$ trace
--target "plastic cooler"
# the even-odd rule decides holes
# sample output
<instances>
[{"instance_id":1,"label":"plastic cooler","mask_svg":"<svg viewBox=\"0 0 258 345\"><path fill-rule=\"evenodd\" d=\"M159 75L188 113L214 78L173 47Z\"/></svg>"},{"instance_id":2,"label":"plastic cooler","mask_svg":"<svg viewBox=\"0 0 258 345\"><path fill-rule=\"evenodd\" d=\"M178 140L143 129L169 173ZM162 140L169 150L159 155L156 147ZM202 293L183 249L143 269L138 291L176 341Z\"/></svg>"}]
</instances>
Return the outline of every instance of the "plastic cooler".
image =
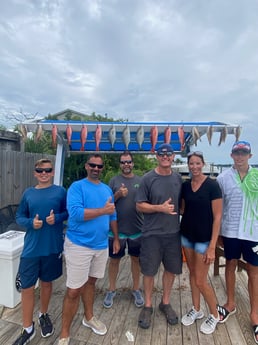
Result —
<instances>
[{"instance_id":1,"label":"plastic cooler","mask_svg":"<svg viewBox=\"0 0 258 345\"><path fill-rule=\"evenodd\" d=\"M0 289L0 304L10 308L14 308L21 300L21 295L16 289L15 284L15 280L18 269L20 256L23 248L24 238L25 232L10 230L0 235L0 282L1 280Z\"/></svg>"}]
</instances>

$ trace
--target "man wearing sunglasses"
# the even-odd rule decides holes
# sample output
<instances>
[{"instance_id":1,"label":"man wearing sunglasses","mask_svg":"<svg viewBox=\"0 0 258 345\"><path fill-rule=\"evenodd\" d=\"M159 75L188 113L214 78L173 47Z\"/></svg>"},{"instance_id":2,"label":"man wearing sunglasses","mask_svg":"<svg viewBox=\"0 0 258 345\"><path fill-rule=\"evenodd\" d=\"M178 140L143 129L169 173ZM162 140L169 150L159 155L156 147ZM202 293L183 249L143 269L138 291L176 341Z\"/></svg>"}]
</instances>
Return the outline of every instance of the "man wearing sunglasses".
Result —
<instances>
[{"instance_id":1,"label":"man wearing sunglasses","mask_svg":"<svg viewBox=\"0 0 258 345\"><path fill-rule=\"evenodd\" d=\"M87 177L75 182L69 187L67 195L67 207L69 215L64 247L64 252L66 261L67 279L66 284L67 288L63 303L62 320L62 326L59 345L69 345L69 340L70 328L74 317L78 309L80 298L81 296L84 307L84 316L81 323L86 327L90 328L93 332L99 335L104 335L107 331L106 325L99 320L94 316L93 308L96 280L104 276L108 254L108 233L110 228L114 234L113 253L117 253L120 249L113 193L110 187L100 181L100 176L104 167L102 156L99 154L94 154L89 156L85 166Z\"/></svg>"},{"instance_id":2,"label":"man wearing sunglasses","mask_svg":"<svg viewBox=\"0 0 258 345\"><path fill-rule=\"evenodd\" d=\"M144 214L144 220L142 232L142 243L140 257L141 270L144 276L143 278L145 298L145 305L139 316L138 323L140 327L146 329L150 327L151 320L151 316L153 312L152 301L152 295L154 284L154 277L158 271L161 261L164 266L164 271L162 280L163 286L163 295L159 307L160 311L164 314L168 323L172 325L178 323L178 318L170 303L170 297L175 275L182 273L182 266L181 243L179 231L179 202L182 184L181 176L177 173L173 172L171 166L175 156L171 145L167 144L161 144L157 150L156 155L158 166L153 170L145 174L142 179L136 198L136 206L138 210Z\"/></svg>"},{"instance_id":3,"label":"man wearing sunglasses","mask_svg":"<svg viewBox=\"0 0 258 345\"><path fill-rule=\"evenodd\" d=\"M24 193L17 211L16 218L17 223L26 229L23 251L21 255L18 273L21 283L21 292L23 323L23 327L20 335L12 345L21 345L29 343L34 337L36 333L33 320L34 300L35 286L38 279L40 280L40 306L38 322L40 326L42 337L46 338L53 334L54 330L52 323L48 314L48 306L50 301L52 290L52 281L62 276L63 227L63 222L67 219L66 200L66 190L62 187L51 184L54 174L52 162L48 159L41 159L35 163L34 175L37 181L36 186L28 188Z\"/></svg>"},{"instance_id":4,"label":"man wearing sunglasses","mask_svg":"<svg viewBox=\"0 0 258 345\"><path fill-rule=\"evenodd\" d=\"M144 305L144 301L141 290L139 289L140 281L140 272L139 259L141 240L141 232L143 221L143 214L136 210L135 197L140 184L141 178L133 173L134 164L132 154L128 151L126 151L121 154L119 158L121 173L110 180L109 185L114 193L117 215L120 244L120 250L118 254L113 254L113 237L111 232L109 242L109 289L103 302L104 308L111 308L113 304L113 300L116 294L116 281L119 270L120 259L125 256L126 246L131 260L131 268L133 284L133 289L132 294L134 297L136 307L141 307Z\"/></svg>"}]
</instances>

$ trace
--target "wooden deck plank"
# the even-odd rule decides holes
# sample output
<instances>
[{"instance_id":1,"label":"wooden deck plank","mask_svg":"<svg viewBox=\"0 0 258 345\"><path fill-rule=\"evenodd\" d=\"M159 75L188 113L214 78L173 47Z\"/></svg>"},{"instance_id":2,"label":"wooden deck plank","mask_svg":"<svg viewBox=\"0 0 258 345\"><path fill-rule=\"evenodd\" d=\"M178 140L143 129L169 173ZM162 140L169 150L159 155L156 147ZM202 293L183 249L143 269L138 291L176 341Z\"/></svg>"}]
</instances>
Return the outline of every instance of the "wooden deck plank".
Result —
<instances>
[{"instance_id":1,"label":"wooden deck plank","mask_svg":"<svg viewBox=\"0 0 258 345\"><path fill-rule=\"evenodd\" d=\"M109 327L106 336L97 336L89 329L82 325L83 309L81 302L72 326L70 345L192 345L252 345L254 342L249 317L250 309L247 285L247 276L245 271L237 273L236 295L237 311L235 315L231 316L225 324L219 324L216 331L211 335L204 335L199 330L202 319L190 326L183 326L179 320L178 325L172 326L167 324L164 315L160 312L158 307L162 296L162 281L163 267L161 266L159 271L155 278L155 286L153 296L153 304L154 310L150 329L145 330L138 327L138 317L141 310L134 305L134 299L131 293L132 285L132 280L130 272L130 260L127 255L121 262L117 285L117 294L115 298L113 307L109 309L103 308L103 301L108 285L108 269L106 269L105 277L97 281L96 297L94 308L95 314ZM47 339L42 338L36 324L37 334L31 344L44 345L48 344L52 345L57 344L61 327L61 317L63 298L65 291L65 274L55 282L49 312L56 328L54 335ZM180 318L191 308L192 302L187 267L184 263L182 275L176 277L171 297L171 303ZM12 309L4 307L0 320L0 345L10 345L15 340L21 330L21 304ZM220 268L220 275L213 276L213 266L209 273L209 280L215 291L219 303L223 304L226 300L224 268ZM36 292L36 305L34 315L36 321L39 308L39 288ZM208 312L206 303L201 298L201 306L207 316ZM128 337L128 333L133 337L133 341Z\"/></svg>"},{"instance_id":2,"label":"wooden deck plank","mask_svg":"<svg viewBox=\"0 0 258 345\"><path fill-rule=\"evenodd\" d=\"M242 333L239 322L237 318L237 314L230 316L227 322L218 326L218 328L221 334L221 338L225 340L228 344L241 344L245 345L246 341ZM215 277L211 275L211 283L215 291L217 298L219 304L223 305L226 301L226 294L225 279L224 274L225 270L224 268L220 270L220 275ZM243 293L241 293L241 299L243 298L247 299L247 295L244 297L244 291L247 292L246 285L243 289ZM242 272L238 272L237 276L239 279ZM247 284L247 279L244 283ZM235 294L238 294L237 290Z\"/></svg>"},{"instance_id":3,"label":"wooden deck plank","mask_svg":"<svg viewBox=\"0 0 258 345\"><path fill-rule=\"evenodd\" d=\"M185 262L183 265L183 272L181 276L180 277L180 288L181 310L181 317L184 315L191 309L192 305L192 300L191 293L188 270ZM182 330L182 334L183 342L184 345L193 345L198 344L199 339L198 334L198 330L202 321L203 320L196 320L198 321L189 326L181 326Z\"/></svg>"}]
</instances>

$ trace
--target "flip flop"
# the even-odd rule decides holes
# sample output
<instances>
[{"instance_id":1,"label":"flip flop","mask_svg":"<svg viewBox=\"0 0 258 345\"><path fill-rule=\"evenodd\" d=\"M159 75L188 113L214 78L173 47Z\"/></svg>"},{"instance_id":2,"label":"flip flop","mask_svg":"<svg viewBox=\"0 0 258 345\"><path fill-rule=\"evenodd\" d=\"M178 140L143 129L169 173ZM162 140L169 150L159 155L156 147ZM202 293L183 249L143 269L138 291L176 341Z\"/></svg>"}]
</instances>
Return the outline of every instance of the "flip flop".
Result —
<instances>
[{"instance_id":1,"label":"flip flop","mask_svg":"<svg viewBox=\"0 0 258 345\"><path fill-rule=\"evenodd\" d=\"M227 310L225 307L218 305L217 308L220 318L220 319L219 323L223 323L226 322L229 317L230 316L236 313L236 308L235 308L231 311Z\"/></svg>"},{"instance_id":2,"label":"flip flop","mask_svg":"<svg viewBox=\"0 0 258 345\"><path fill-rule=\"evenodd\" d=\"M257 340L258 332L258 323L257 325L253 325L253 332L255 343L258 344L258 338Z\"/></svg>"}]
</instances>

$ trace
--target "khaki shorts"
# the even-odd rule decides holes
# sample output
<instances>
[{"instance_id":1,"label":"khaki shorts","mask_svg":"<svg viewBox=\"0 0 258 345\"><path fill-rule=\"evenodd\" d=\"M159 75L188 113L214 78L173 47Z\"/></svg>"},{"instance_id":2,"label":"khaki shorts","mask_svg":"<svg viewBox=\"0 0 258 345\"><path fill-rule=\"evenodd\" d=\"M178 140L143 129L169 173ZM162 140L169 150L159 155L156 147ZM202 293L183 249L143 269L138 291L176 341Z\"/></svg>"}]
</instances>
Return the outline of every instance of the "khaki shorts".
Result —
<instances>
[{"instance_id":1,"label":"khaki shorts","mask_svg":"<svg viewBox=\"0 0 258 345\"><path fill-rule=\"evenodd\" d=\"M96 278L103 278L104 276L107 261L108 257L108 248L101 250L94 250L87 247L80 246L73 243L65 236L64 248L64 252L66 264L67 278L66 282L66 286L70 288L75 289L82 287L87 281L89 276Z\"/></svg>"}]
</instances>

